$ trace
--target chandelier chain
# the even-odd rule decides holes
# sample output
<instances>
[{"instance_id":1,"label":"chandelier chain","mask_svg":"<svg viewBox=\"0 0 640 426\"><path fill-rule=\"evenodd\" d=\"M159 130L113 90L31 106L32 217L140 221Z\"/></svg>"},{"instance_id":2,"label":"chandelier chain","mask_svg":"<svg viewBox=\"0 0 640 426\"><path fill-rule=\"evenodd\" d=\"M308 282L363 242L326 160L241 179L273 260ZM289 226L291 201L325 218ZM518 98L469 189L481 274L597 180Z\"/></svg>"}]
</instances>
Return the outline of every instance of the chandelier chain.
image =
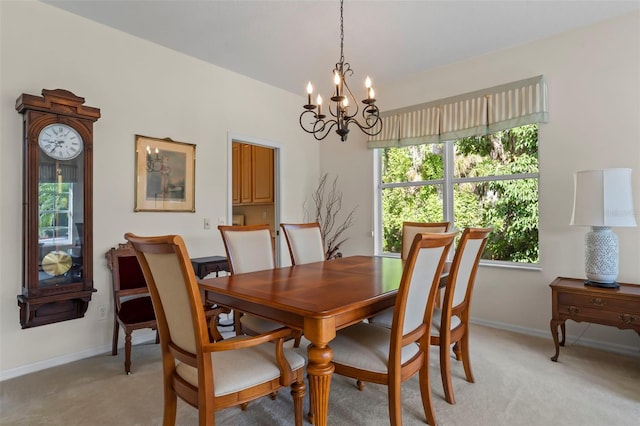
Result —
<instances>
[{"instance_id":1,"label":"chandelier chain","mask_svg":"<svg viewBox=\"0 0 640 426\"><path fill-rule=\"evenodd\" d=\"M344 43L344 33L343 6L343 0L341 0L340 5L340 58L340 63L343 63L344 61L343 47Z\"/></svg>"}]
</instances>

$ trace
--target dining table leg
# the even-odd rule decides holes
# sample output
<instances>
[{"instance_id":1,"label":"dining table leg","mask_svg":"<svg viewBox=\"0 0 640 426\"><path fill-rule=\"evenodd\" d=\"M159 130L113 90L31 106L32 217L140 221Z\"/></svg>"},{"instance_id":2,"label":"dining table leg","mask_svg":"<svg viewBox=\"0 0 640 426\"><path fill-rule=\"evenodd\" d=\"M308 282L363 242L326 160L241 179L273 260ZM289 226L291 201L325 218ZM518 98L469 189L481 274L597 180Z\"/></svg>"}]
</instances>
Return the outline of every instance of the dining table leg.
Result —
<instances>
[{"instance_id":1,"label":"dining table leg","mask_svg":"<svg viewBox=\"0 0 640 426\"><path fill-rule=\"evenodd\" d=\"M305 319L304 335L311 343L308 348L308 361L307 370L310 392L310 408L309 421L316 426L327 426L330 387L332 374L335 368L332 362L333 356L333 352L328 343L335 337L335 324L331 319L317 320Z\"/></svg>"},{"instance_id":2,"label":"dining table leg","mask_svg":"<svg viewBox=\"0 0 640 426\"><path fill-rule=\"evenodd\" d=\"M307 368L308 377L310 389L310 410L309 421L316 426L325 426L327 423L330 387L332 374L335 368L331 361L333 357L333 353L330 347L327 345L320 347L311 344L308 349L308 358L309 362Z\"/></svg>"}]
</instances>

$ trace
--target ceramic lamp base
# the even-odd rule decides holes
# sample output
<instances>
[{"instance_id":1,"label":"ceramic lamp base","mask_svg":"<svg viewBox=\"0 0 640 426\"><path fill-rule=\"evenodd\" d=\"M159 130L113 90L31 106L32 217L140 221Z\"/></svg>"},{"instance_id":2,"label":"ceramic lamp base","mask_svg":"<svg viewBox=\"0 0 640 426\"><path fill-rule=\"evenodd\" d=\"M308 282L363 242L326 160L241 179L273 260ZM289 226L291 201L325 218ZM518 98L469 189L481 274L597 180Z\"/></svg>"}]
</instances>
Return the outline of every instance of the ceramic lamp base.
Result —
<instances>
[{"instance_id":1,"label":"ceramic lamp base","mask_svg":"<svg viewBox=\"0 0 640 426\"><path fill-rule=\"evenodd\" d=\"M618 239L615 233L608 227L594 227L586 234L585 241L585 271L588 281L595 283L606 284L615 284L618 274L618 258L619 254L618 245Z\"/></svg>"}]
</instances>

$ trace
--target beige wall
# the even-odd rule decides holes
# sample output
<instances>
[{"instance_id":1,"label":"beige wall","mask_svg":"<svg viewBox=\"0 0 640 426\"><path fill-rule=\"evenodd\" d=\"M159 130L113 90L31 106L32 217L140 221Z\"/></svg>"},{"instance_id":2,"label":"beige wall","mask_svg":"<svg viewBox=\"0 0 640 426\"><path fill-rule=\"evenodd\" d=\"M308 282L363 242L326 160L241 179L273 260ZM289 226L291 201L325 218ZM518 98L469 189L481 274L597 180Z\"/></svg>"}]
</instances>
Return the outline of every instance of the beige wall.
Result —
<instances>
[{"instance_id":1,"label":"beige wall","mask_svg":"<svg viewBox=\"0 0 640 426\"><path fill-rule=\"evenodd\" d=\"M540 125L540 183L539 187L541 267L539 271L484 267L478 273L472 315L476 321L550 337L549 326L551 311L549 283L557 276L584 277L583 255L585 227L569 227L573 193L573 173L578 170L613 167L632 168L636 220L640 225L640 13L633 14L537 42L487 55L424 73L396 84L378 87L376 93L380 109L389 110L414 105L543 74L548 84L550 112L549 123ZM364 148L364 139L354 129L345 145L333 140L321 144L321 170L340 174L346 199L358 205L361 213L352 234L353 238L345 244L344 254L371 253L373 244L372 231L372 153ZM568 343L585 331L579 342L611 349L639 353L640 339L634 331L571 322L567 323ZM620 282L640 283L640 228L615 228L620 244Z\"/></svg>"},{"instance_id":2,"label":"beige wall","mask_svg":"<svg viewBox=\"0 0 640 426\"><path fill-rule=\"evenodd\" d=\"M0 288L0 379L109 350L113 319L98 320L98 306L112 307L111 282L103 253L122 240L126 231L142 234L176 233L183 234L192 257L225 253L216 225L219 217L226 217L231 212L227 188L229 133L267 141L280 148L282 222L302 219L304 199L316 186L319 167L318 145L299 129L297 122L302 98L81 18L39 2L1 2L0 6L1 34L0 103L0 195L1 203ZM38 94L44 89L63 88L85 98L87 105L101 108L102 117L95 125L94 159L94 282L97 289L85 318L24 330L20 328L16 295L20 293L21 273L21 116L15 111L15 100L21 93ZM165 138L196 144L196 213L134 213L134 134ZM204 217L211 218L212 230L203 230Z\"/></svg>"}]
</instances>

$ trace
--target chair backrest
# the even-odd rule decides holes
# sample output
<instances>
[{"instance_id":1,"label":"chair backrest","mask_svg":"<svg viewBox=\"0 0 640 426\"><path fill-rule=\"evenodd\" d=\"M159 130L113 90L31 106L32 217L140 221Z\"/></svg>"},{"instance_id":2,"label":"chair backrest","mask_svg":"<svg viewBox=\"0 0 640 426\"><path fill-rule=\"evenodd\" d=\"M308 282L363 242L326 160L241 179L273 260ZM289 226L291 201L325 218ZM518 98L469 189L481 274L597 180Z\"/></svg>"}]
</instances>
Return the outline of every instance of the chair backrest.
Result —
<instances>
[{"instance_id":1,"label":"chair backrest","mask_svg":"<svg viewBox=\"0 0 640 426\"><path fill-rule=\"evenodd\" d=\"M451 311L462 305L469 305L480 259L492 228L465 228L457 245L455 254L451 266L442 305L443 309L443 317L446 315L451 316Z\"/></svg>"},{"instance_id":2,"label":"chair backrest","mask_svg":"<svg viewBox=\"0 0 640 426\"><path fill-rule=\"evenodd\" d=\"M116 305L119 308L122 298L137 295L148 295L148 287L134 250L129 243L120 243L117 248L111 248L105 255L108 265L112 272L112 281L114 294Z\"/></svg>"},{"instance_id":3,"label":"chair backrest","mask_svg":"<svg viewBox=\"0 0 640 426\"><path fill-rule=\"evenodd\" d=\"M201 358L203 363L210 362L210 357L202 357L202 345L210 341L200 293L194 271L183 239L177 235L171 235L152 237L142 237L128 233L124 236L132 245L148 285L157 319L163 358L169 354L193 367L198 367L197 359ZM175 369L175 365L164 359L163 364L165 368Z\"/></svg>"},{"instance_id":4,"label":"chair backrest","mask_svg":"<svg viewBox=\"0 0 640 426\"><path fill-rule=\"evenodd\" d=\"M405 264L395 305L392 326L392 351L396 351L396 356L400 356L401 347L411 342L419 341L423 347L428 348L431 323L440 278L446 259L447 254L457 233L449 233L433 234L419 233L415 236Z\"/></svg>"},{"instance_id":5,"label":"chair backrest","mask_svg":"<svg viewBox=\"0 0 640 426\"><path fill-rule=\"evenodd\" d=\"M404 221L402 229L401 254L401 259L406 260L416 234L425 232L434 233L445 233L449 231L451 225L450 222L410 222Z\"/></svg>"},{"instance_id":6,"label":"chair backrest","mask_svg":"<svg viewBox=\"0 0 640 426\"><path fill-rule=\"evenodd\" d=\"M264 225L230 226L218 226L224 243L231 273L236 274L247 273L255 271L271 269L275 267L272 236L270 226Z\"/></svg>"},{"instance_id":7,"label":"chair backrest","mask_svg":"<svg viewBox=\"0 0 640 426\"><path fill-rule=\"evenodd\" d=\"M298 224L282 223L280 225L284 233L289 250L292 265L299 265L307 263L319 262L326 260L323 240L319 223L316 222L312 223L302 223Z\"/></svg>"}]
</instances>

